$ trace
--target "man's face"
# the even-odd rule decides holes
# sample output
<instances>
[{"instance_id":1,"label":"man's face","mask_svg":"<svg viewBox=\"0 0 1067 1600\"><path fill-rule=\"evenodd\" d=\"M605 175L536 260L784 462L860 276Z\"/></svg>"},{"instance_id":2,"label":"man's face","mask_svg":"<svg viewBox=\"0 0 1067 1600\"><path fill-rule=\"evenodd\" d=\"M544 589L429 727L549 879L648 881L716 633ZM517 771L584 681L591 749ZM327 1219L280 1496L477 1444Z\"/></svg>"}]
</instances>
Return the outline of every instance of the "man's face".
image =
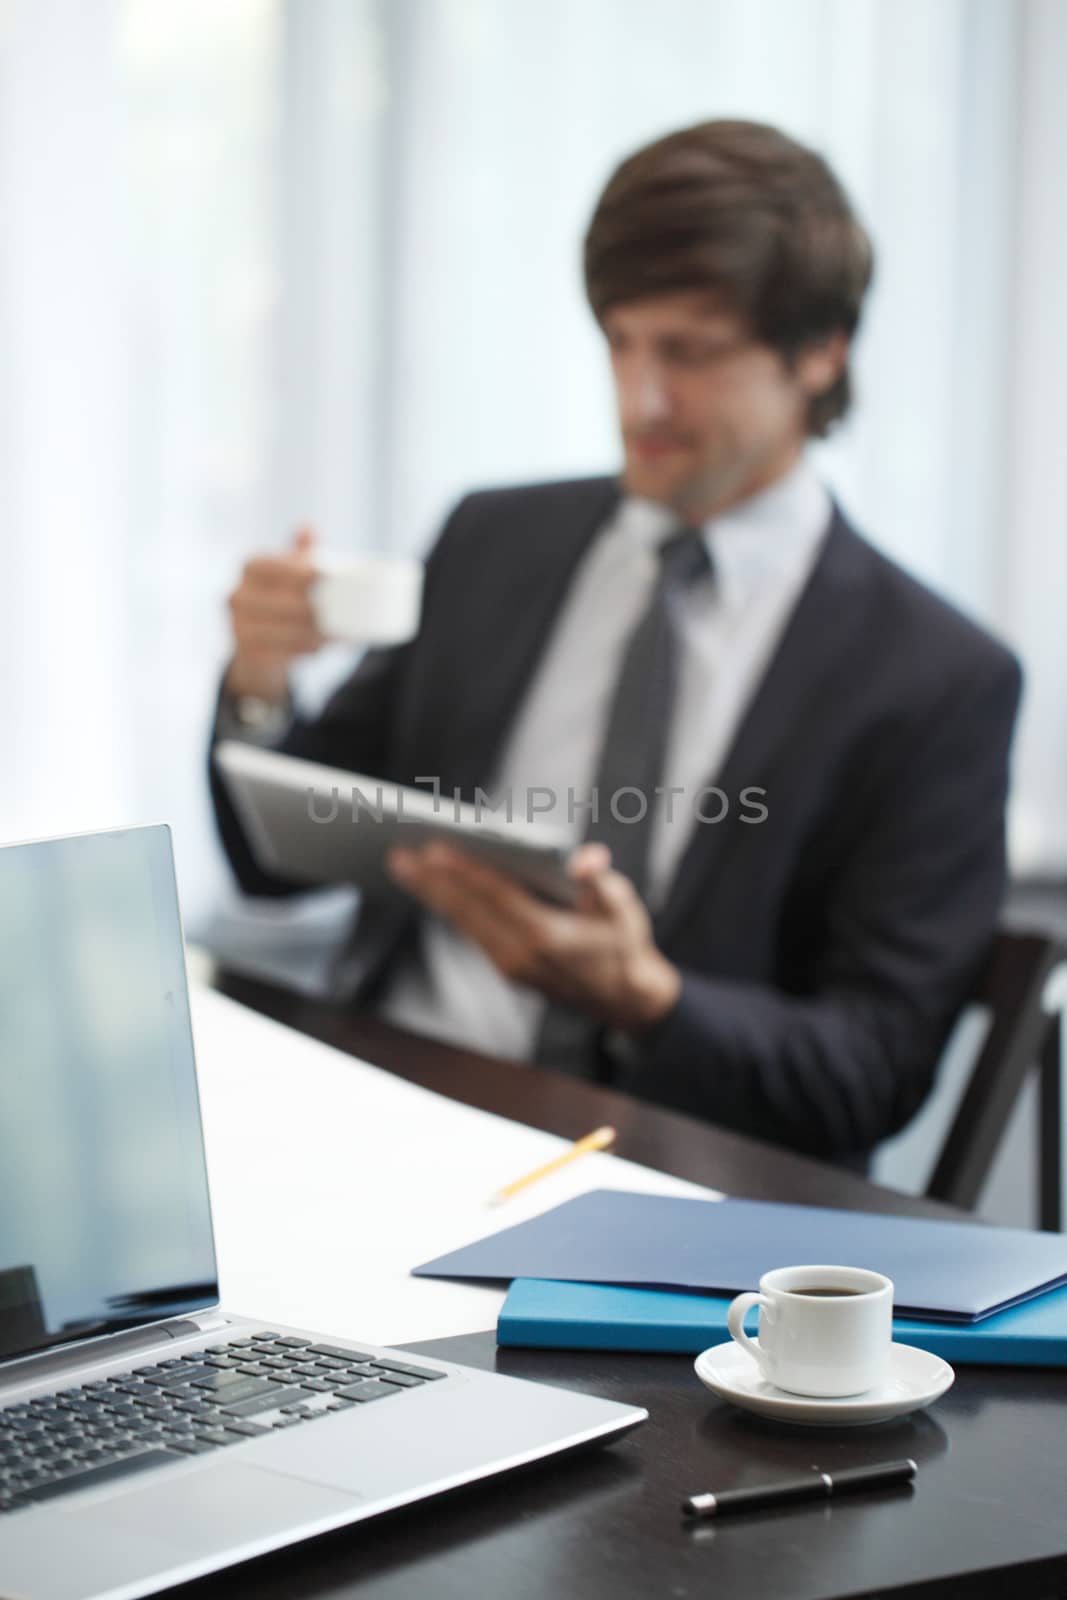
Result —
<instances>
[{"instance_id":1,"label":"man's face","mask_svg":"<svg viewBox=\"0 0 1067 1600\"><path fill-rule=\"evenodd\" d=\"M846 351L845 341L830 341L788 365L778 352L756 341L744 319L703 292L686 291L612 306L604 315L603 326L610 352L625 456L624 483L630 493L671 505L681 516L699 520L743 498L781 474L797 456L805 437L809 399L835 381Z\"/></svg>"}]
</instances>

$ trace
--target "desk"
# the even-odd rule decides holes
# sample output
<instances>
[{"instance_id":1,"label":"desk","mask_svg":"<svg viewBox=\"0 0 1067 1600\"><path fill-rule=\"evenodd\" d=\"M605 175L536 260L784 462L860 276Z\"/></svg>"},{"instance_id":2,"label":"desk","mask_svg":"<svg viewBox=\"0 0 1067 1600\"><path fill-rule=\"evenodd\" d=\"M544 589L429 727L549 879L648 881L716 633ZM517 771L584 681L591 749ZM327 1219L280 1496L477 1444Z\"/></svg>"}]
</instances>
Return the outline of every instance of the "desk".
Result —
<instances>
[{"instance_id":1,"label":"desk","mask_svg":"<svg viewBox=\"0 0 1067 1600\"><path fill-rule=\"evenodd\" d=\"M738 1412L699 1389L688 1357L496 1350L492 1333L479 1333L410 1347L485 1368L646 1405L651 1420L610 1450L546 1467L306 1545L189 1587L190 1600L327 1600L483 1600L640 1600L720 1594L738 1600L813 1600L864 1594L967 1597L1003 1595L1007 1581L1035 1600L1067 1592L1067 1372L960 1368L955 1386L931 1412L862 1434L778 1428ZM222 975L217 986L231 997L434 1090L570 1137L608 1120L620 1130L619 1154L736 1195L918 1214L952 1214L941 1208L589 1085L436 1046L265 985ZM906 1454L920 1463L916 1489L823 1506L763 1512L712 1525L682 1525L677 1504L685 1492L755 1482L817 1462L832 1468Z\"/></svg>"}]
</instances>

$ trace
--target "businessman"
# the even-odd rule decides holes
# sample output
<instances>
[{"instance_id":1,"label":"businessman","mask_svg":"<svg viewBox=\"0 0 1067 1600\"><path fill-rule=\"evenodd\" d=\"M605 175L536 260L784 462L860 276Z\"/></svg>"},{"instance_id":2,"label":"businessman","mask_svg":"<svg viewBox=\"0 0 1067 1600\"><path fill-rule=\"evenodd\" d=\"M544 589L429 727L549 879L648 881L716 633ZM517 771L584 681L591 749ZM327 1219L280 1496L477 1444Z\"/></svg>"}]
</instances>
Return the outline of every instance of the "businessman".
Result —
<instances>
[{"instance_id":1,"label":"businessman","mask_svg":"<svg viewBox=\"0 0 1067 1600\"><path fill-rule=\"evenodd\" d=\"M216 732L239 733L298 755L409 784L432 777L446 793L530 796L573 841L574 908L545 904L504 874L438 845L393 854L398 895L366 903L339 965L339 988L396 1023L506 1057L541 1061L786 1146L859 1166L923 1101L948 1032L988 950L1005 884L1004 812L1021 673L1010 652L868 544L833 502L805 457L806 441L825 434L850 406L849 351L873 268L869 241L822 158L768 126L717 120L669 135L623 161L598 201L584 242L585 287L611 363L622 444L621 476L472 493L453 511L428 558L422 626L410 644L370 652L313 721L292 715L287 685L292 660L319 646L308 598L314 551L306 533L287 554L251 560L230 600L235 647L220 693ZM258 868L216 774L211 777L220 830L240 884L253 895L292 890Z\"/></svg>"}]
</instances>

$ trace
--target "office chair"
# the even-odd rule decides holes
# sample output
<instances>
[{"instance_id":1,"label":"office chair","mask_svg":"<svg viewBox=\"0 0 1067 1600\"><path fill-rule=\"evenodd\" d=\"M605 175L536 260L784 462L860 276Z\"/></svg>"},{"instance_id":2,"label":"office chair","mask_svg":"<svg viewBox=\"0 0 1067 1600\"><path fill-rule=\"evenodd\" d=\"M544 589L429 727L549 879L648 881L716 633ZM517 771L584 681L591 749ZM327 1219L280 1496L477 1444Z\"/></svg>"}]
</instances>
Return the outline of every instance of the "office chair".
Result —
<instances>
[{"instance_id":1,"label":"office chair","mask_svg":"<svg viewBox=\"0 0 1067 1600\"><path fill-rule=\"evenodd\" d=\"M1067 946L1050 933L1001 930L970 1002L990 1011L989 1029L937 1158L927 1189L927 1196L969 1209L975 1207L1026 1075L1035 1065L1040 1073L1037 1158L1039 1227L1058 1232L1063 1226L1063 1097L1061 1074L1063 1047L1063 1014L1067 1007Z\"/></svg>"}]
</instances>

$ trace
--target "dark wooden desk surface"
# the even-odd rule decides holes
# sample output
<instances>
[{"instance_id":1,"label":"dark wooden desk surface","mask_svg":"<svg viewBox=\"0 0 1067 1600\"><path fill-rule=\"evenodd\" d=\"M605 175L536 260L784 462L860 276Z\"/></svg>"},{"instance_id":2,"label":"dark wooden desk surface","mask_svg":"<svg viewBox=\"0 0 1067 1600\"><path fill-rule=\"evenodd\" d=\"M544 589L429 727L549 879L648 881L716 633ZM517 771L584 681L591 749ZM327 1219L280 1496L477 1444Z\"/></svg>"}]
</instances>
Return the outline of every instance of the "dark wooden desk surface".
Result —
<instances>
[{"instance_id":1,"label":"dark wooden desk surface","mask_svg":"<svg viewBox=\"0 0 1067 1600\"><path fill-rule=\"evenodd\" d=\"M954 1387L929 1413L861 1432L779 1427L741 1413L700 1388L688 1357L500 1350L489 1332L410 1347L477 1366L646 1405L651 1420L615 1446L443 1499L288 1551L189 1587L190 1599L331 1600L358 1595L363 1600L542 1600L639 1600L721 1594L733 1600L814 1600L858 1595L1001 1596L1009 1585L1033 1600L1067 1594L1067 1372L962 1367ZM218 987L267 1014L441 1092L571 1137L608 1120L620 1130L619 1154L732 1193L857 1208L951 1215L929 1204L588 1085L439 1047L248 980L222 977ZM703 1525L683 1524L678 1501L694 1490L757 1482L815 1463L831 1468L910 1455L920 1464L916 1486L822 1506L769 1511Z\"/></svg>"}]
</instances>

